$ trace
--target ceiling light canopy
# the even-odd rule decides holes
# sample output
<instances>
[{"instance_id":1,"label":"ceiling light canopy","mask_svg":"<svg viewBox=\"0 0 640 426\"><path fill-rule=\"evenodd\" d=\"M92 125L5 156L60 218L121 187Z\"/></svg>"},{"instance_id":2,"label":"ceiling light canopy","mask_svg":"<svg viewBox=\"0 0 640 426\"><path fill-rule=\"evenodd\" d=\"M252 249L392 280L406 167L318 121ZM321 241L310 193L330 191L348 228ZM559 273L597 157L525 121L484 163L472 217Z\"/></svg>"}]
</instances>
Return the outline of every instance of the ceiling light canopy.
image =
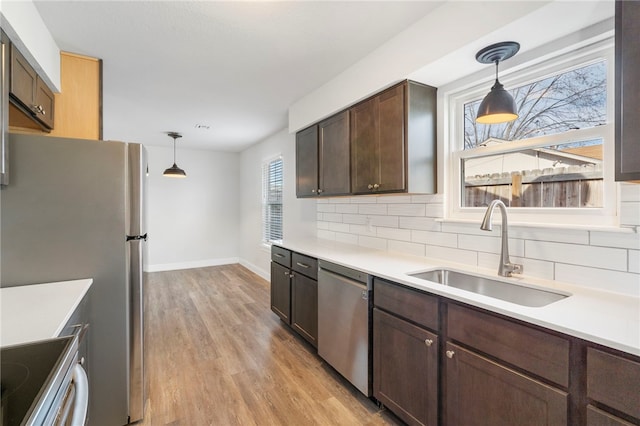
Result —
<instances>
[{"instance_id":1,"label":"ceiling light canopy","mask_svg":"<svg viewBox=\"0 0 640 426\"><path fill-rule=\"evenodd\" d=\"M186 173L184 170L177 166L176 161L176 139L182 137L182 135L176 132L169 132L167 133L173 140L174 156L174 161L172 166L168 168L163 172L163 176L169 177L180 178L186 178Z\"/></svg>"},{"instance_id":2,"label":"ceiling light canopy","mask_svg":"<svg viewBox=\"0 0 640 426\"><path fill-rule=\"evenodd\" d=\"M520 46L518 42L509 41L494 44L486 47L477 52L476 57L477 61L484 64L495 63L496 69L496 77L495 82L491 90L482 101L478 109L476 120L477 123L486 124L494 124L512 121L518 118L516 103L511 95L505 90L503 85L498 80L498 63L512 57L519 51Z\"/></svg>"}]
</instances>

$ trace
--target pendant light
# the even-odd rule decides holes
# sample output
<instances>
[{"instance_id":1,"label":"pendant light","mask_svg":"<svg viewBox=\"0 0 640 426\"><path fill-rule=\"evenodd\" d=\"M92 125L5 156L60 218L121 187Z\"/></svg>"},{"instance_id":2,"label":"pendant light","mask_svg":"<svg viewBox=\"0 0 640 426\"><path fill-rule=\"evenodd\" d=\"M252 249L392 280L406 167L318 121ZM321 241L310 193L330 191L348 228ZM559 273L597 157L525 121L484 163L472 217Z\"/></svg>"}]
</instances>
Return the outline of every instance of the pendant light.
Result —
<instances>
[{"instance_id":1,"label":"pendant light","mask_svg":"<svg viewBox=\"0 0 640 426\"><path fill-rule=\"evenodd\" d=\"M477 52L476 57L477 61L484 64L495 63L496 71L496 77L495 82L491 90L482 101L477 112L476 122L482 124L494 124L512 121L518 118L516 104L512 96L505 90L503 85L498 80L498 63L512 57L519 51L520 46L518 42L509 41L494 44L486 47Z\"/></svg>"},{"instance_id":2,"label":"pendant light","mask_svg":"<svg viewBox=\"0 0 640 426\"><path fill-rule=\"evenodd\" d=\"M182 137L182 135L176 132L168 132L167 135L173 138L174 157L173 155L174 160L173 165L169 168L164 171L163 176L169 177L180 178L185 178L186 174L184 170L178 167L176 163L176 139Z\"/></svg>"}]
</instances>

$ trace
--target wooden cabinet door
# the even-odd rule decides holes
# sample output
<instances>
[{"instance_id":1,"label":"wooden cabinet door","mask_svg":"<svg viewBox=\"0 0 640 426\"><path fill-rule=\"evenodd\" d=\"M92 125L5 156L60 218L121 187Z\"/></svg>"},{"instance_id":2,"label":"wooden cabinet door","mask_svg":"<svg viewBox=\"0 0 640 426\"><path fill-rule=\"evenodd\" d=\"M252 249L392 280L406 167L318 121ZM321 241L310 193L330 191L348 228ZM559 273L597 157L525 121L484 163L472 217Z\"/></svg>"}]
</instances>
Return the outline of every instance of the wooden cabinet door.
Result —
<instances>
[{"instance_id":1,"label":"wooden cabinet door","mask_svg":"<svg viewBox=\"0 0 640 426\"><path fill-rule=\"evenodd\" d=\"M318 126L314 125L297 133L296 136L296 194L298 198L317 196L318 184Z\"/></svg>"},{"instance_id":2,"label":"wooden cabinet door","mask_svg":"<svg viewBox=\"0 0 640 426\"><path fill-rule=\"evenodd\" d=\"M379 179L379 161L380 157L377 133L378 98L376 97L353 107L350 111L351 121L351 189L353 193L370 193L369 185L377 183Z\"/></svg>"},{"instance_id":3,"label":"wooden cabinet door","mask_svg":"<svg viewBox=\"0 0 640 426\"><path fill-rule=\"evenodd\" d=\"M405 84L400 84L389 89L351 109L351 155L352 193L387 192L397 192L406 190L406 143Z\"/></svg>"},{"instance_id":4,"label":"wooden cabinet door","mask_svg":"<svg viewBox=\"0 0 640 426\"><path fill-rule=\"evenodd\" d=\"M616 4L615 21L615 59L616 63L615 90L615 123L616 128L615 147L615 181L640 180L640 145L638 141L640 137L640 120L638 120L638 112L640 108L640 42L640 2L617 0Z\"/></svg>"},{"instance_id":5,"label":"wooden cabinet door","mask_svg":"<svg viewBox=\"0 0 640 426\"><path fill-rule=\"evenodd\" d=\"M271 262L271 309L285 322L289 324L290 322L291 298L291 285L290 270L275 262Z\"/></svg>"},{"instance_id":6,"label":"wooden cabinet door","mask_svg":"<svg viewBox=\"0 0 640 426\"><path fill-rule=\"evenodd\" d=\"M617 417L611 414L601 410L593 406L589 405L587 407L587 415L586 426L633 426L633 424Z\"/></svg>"},{"instance_id":7,"label":"wooden cabinet door","mask_svg":"<svg viewBox=\"0 0 640 426\"><path fill-rule=\"evenodd\" d=\"M456 425L497 426L522 426L567 425L568 394L521 374L451 343L447 343L444 360L446 379L445 424L452 426Z\"/></svg>"},{"instance_id":8,"label":"wooden cabinet door","mask_svg":"<svg viewBox=\"0 0 640 426\"><path fill-rule=\"evenodd\" d=\"M351 189L350 170L349 112L346 110L322 122L318 125L319 153L319 195L342 195L349 194Z\"/></svg>"},{"instance_id":9,"label":"wooden cabinet door","mask_svg":"<svg viewBox=\"0 0 640 426\"><path fill-rule=\"evenodd\" d=\"M640 362L625 358L590 347L587 351L587 397L591 400L605 405L640 420Z\"/></svg>"},{"instance_id":10,"label":"wooden cabinet door","mask_svg":"<svg viewBox=\"0 0 640 426\"><path fill-rule=\"evenodd\" d=\"M378 107L379 161L379 168L378 191L386 192L391 191L404 191L406 187L405 161L406 157L405 116L405 85L399 85L387 90L378 96Z\"/></svg>"},{"instance_id":11,"label":"wooden cabinet door","mask_svg":"<svg viewBox=\"0 0 640 426\"><path fill-rule=\"evenodd\" d=\"M438 420L438 339L436 335L376 308L373 312L373 385L374 397L387 406L399 417L410 425L436 425Z\"/></svg>"},{"instance_id":12,"label":"wooden cabinet door","mask_svg":"<svg viewBox=\"0 0 640 426\"><path fill-rule=\"evenodd\" d=\"M36 118L44 123L49 128L54 128L54 105L55 105L53 92L48 87L39 77L36 82L36 83L35 100L34 98L35 109L34 113Z\"/></svg>"},{"instance_id":13,"label":"wooden cabinet door","mask_svg":"<svg viewBox=\"0 0 640 426\"><path fill-rule=\"evenodd\" d=\"M295 271L292 279L291 304L291 325L299 334L317 348L318 322L318 313L317 308L318 304L317 285L317 281L303 275Z\"/></svg>"},{"instance_id":14,"label":"wooden cabinet door","mask_svg":"<svg viewBox=\"0 0 640 426\"><path fill-rule=\"evenodd\" d=\"M35 71L12 43L11 48L11 60L10 83L10 93L14 99L20 102L24 108L33 112L38 76Z\"/></svg>"}]
</instances>

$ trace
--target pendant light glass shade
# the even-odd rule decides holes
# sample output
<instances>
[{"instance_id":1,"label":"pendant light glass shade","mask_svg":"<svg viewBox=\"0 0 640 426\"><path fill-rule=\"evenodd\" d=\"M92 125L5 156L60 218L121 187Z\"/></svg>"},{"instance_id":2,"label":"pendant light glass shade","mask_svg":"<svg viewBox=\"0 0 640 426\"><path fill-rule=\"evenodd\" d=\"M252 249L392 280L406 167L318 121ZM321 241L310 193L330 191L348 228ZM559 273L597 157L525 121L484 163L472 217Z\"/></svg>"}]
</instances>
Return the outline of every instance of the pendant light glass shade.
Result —
<instances>
[{"instance_id":1,"label":"pendant light glass shade","mask_svg":"<svg viewBox=\"0 0 640 426\"><path fill-rule=\"evenodd\" d=\"M167 177L182 178L186 178L186 173L184 170L177 166L176 161L176 139L183 137L179 133L173 132L169 132L168 135L173 138L174 156L174 162L172 166L168 168L163 172L163 176Z\"/></svg>"},{"instance_id":2,"label":"pendant light glass shade","mask_svg":"<svg viewBox=\"0 0 640 426\"><path fill-rule=\"evenodd\" d=\"M491 90L482 101L478 109L476 118L476 122L482 124L494 124L512 121L518 118L516 103L511 94L506 91L498 79L498 66L500 61L507 59L513 56L518 52L520 45L516 42L502 42L487 47L479 51L476 55L476 60L482 63L495 63L496 69L496 77L495 82Z\"/></svg>"}]
</instances>

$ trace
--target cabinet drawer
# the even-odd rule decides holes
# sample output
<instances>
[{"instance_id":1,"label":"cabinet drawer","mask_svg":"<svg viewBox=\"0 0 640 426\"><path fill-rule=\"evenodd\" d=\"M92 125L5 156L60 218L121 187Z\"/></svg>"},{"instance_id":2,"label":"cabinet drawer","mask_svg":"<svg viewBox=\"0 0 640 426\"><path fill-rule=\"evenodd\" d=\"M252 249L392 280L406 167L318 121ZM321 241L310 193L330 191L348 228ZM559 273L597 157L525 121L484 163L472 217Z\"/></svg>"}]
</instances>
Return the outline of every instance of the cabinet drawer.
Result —
<instances>
[{"instance_id":1,"label":"cabinet drawer","mask_svg":"<svg viewBox=\"0 0 640 426\"><path fill-rule=\"evenodd\" d=\"M587 348L587 397L636 418L640 418L640 363L592 348Z\"/></svg>"},{"instance_id":2,"label":"cabinet drawer","mask_svg":"<svg viewBox=\"0 0 640 426\"><path fill-rule=\"evenodd\" d=\"M271 257L272 261L276 262L288 268L292 267L291 266L291 253L290 251L275 245L272 245L271 250Z\"/></svg>"},{"instance_id":3,"label":"cabinet drawer","mask_svg":"<svg viewBox=\"0 0 640 426\"><path fill-rule=\"evenodd\" d=\"M381 280L377 278L374 281L374 305L428 328L434 330L438 330L438 301L436 297Z\"/></svg>"},{"instance_id":4,"label":"cabinet drawer","mask_svg":"<svg viewBox=\"0 0 640 426\"><path fill-rule=\"evenodd\" d=\"M569 366L569 343L566 339L495 316L470 309L454 304L448 304L447 327L448 337L473 347L487 354L495 357L568 388Z\"/></svg>"},{"instance_id":5,"label":"cabinet drawer","mask_svg":"<svg viewBox=\"0 0 640 426\"><path fill-rule=\"evenodd\" d=\"M317 259L313 258L294 252L292 255L292 269L295 271L303 274L310 278L317 280L317 271L318 267L317 263Z\"/></svg>"}]
</instances>

